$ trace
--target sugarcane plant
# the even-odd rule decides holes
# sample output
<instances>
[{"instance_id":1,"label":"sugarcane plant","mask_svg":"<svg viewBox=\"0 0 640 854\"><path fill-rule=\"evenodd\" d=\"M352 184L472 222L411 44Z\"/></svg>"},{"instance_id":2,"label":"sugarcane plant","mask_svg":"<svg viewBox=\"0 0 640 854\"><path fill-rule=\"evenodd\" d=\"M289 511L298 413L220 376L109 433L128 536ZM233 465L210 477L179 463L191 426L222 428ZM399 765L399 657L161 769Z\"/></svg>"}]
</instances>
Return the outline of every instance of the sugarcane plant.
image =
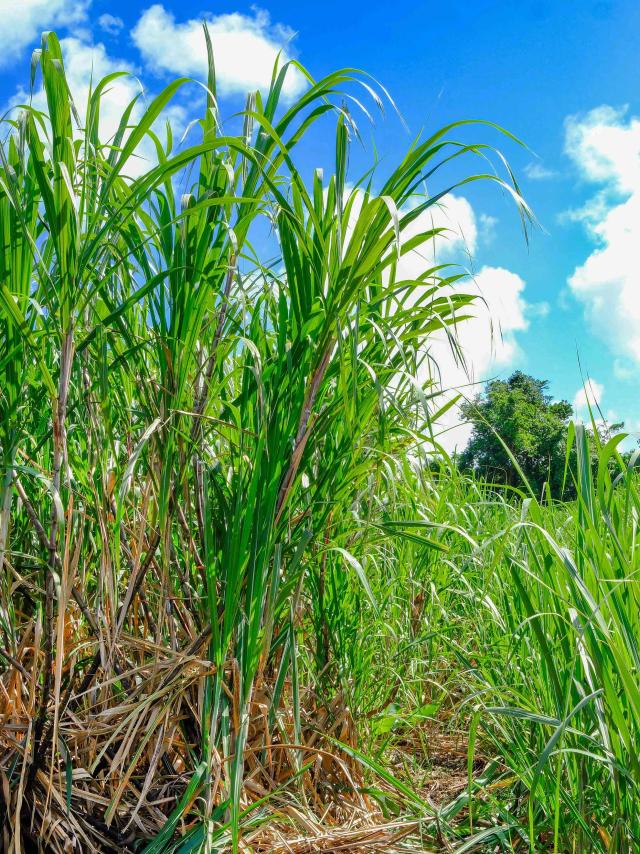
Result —
<instances>
[{"instance_id":1,"label":"sugarcane plant","mask_svg":"<svg viewBox=\"0 0 640 854\"><path fill-rule=\"evenodd\" d=\"M316 748L306 747L295 638L305 598L327 561L354 575L370 607L377 607L363 564L330 536L334 519L351 513L364 488L379 482L386 458L433 441L431 425L452 400L443 400L427 369L429 336L446 334L456 348L455 328L473 308L460 271L435 257L443 229L428 218L455 188L482 179L508 190L526 219L529 213L510 172L503 179L485 166L490 149L453 138L461 121L413 143L395 168L349 180L349 148L360 138L355 114L369 115L357 92L381 107L387 93L359 71L345 68L317 81L295 62L307 88L292 104L282 97L291 63L275 67L268 91L249 94L237 134L223 133L216 88L214 52L205 27L209 61L202 116L178 143L171 125L161 122L167 108L192 81L176 79L147 104L140 95L124 107L116 133L105 139L100 107L118 73L94 83L84 106L73 102L59 40L47 32L32 62L32 91L40 78L44 96L14 109L3 119L0 149L0 460L0 537L3 715L15 734L2 740L4 823L14 845L48 827L50 850L130 850L143 838L149 851L238 849L241 837L264 824L267 799L292 787L302 799ZM305 180L297 155L310 129L320 122L334 127L334 172ZM402 260L419 252L426 260L418 278L405 277ZM459 175L468 158L480 158L480 172Z\"/></svg>"}]
</instances>

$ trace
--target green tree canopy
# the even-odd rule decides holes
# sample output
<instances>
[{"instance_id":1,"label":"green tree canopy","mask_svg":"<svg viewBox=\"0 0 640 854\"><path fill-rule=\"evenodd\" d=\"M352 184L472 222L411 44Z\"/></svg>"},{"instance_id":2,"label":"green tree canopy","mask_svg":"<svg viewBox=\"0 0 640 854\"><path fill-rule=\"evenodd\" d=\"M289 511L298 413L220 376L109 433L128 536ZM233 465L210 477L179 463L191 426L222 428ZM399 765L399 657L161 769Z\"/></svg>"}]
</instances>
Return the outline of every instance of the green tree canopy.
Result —
<instances>
[{"instance_id":1,"label":"green tree canopy","mask_svg":"<svg viewBox=\"0 0 640 854\"><path fill-rule=\"evenodd\" d=\"M520 477L498 435L515 458L535 491L539 493L545 482L549 483L553 496L559 496L562 489L565 461L567 425L572 413L572 406L565 400L554 402L547 391L549 382L537 379L518 370L506 380L491 380L484 392L462 406L462 417L474 425L468 445L460 457L460 467L479 471L487 479L512 485L518 485Z\"/></svg>"}]
</instances>

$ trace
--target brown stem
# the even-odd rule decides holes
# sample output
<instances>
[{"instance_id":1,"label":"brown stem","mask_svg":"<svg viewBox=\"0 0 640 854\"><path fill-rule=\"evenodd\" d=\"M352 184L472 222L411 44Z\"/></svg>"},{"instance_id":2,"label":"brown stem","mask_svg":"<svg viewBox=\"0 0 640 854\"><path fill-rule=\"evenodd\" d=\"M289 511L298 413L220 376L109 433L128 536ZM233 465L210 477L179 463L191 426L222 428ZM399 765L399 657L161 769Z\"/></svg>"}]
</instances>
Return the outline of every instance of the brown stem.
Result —
<instances>
[{"instance_id":1,"label":"brown stem","mask_svg":"<svg viewBox=\"0 0 640 854\"><path fill-rule=\"evenodd\" d=\"M154 532L154 533L144 561L139 568L137 573L130 580L125 599L120 609L117 619L116 635L120 632L126 618L131 603L138 592L151 565L154 558L155 552L160 542L161 536L160 528ZM170 502L169 509L171 513L171 506L173 502Z\"/></svg>"},{"instance_id":2,"label":"brown stem","mask_svg":"<svg viewBox=\"0 0 640 854\"><path fill-rule=\"evenodd\" d=\"M55 577L57 566L57 542L59 526L58 509L54 500L51 515L50 534L48 542L49 558L46 569L45 594L44 649L44 667L42 691L34 730L33 761L29 774L29 783L32 784L38 771L42 764L44 751L39 750L46 720L53 675L53 642L55 630ZM73 326L64 335L60 359L60 373L57 398L54 402L53 417L53 436L54 446L52 488L54 497L60 493L62 464L66 459L66 428L65 421L68 395L74 351L73 338Z\"/></svg>"},{"instance_id":3,"label":"brown stem","mask_svg":"<svg viewBox=\"0 0 640 854\"><path fill-rule=\"evenodd\" d=\"M19 479L16 479L15 486L17 492L22 502L28 517L34 529L42 547L48 550L49 546L49 540L45 530L36 513L34 508ZM98 626L96 618L89 609L87 604L78 588L74 585L71 590L73 597L95 636L98 636ZM55 561L55 566L58 571L62 571L62 562L57 550L54 555Z\"/></svg>"},{"instance_id":4,"label":"brown stem","mask_svg":"<svg viewBox=\"0 0 640 854\"><path fill-rule=\"evenodd\" d=\"M277 503L275 525L279 523L289 491L294 480L308 439L313 425L311 418L314 404L321 384L329 364L334 343L330 342L313 376L305 397L293 451L288 469L281 485Z\"/></svg>"},{"instance_id":5,"label":"brown stem","mask_svg":"<svg viewBox=\"0 0 640 854\"><path fill-rule=\"evenodd\" d=\"M217 349L222 336L229 303L229 297L236 269L236 256L231 254L217 325L210 353L207 359L200 395L195 403L194 410L196 417L193 422L191 434L192 442L196 438L199 428L199 417L204 411L208 398L209 389L215 366Z\"/></svg>"},{"instance_id":6,"label":"brown stem","mask_svg":"<svg viewBox=\"0 0 640 854\"><path fill-rule=\"evenodd\" d=\"M215 367L217 351L223 332L229 305L229 298L236 271L237 257L231 254L217 324L210 352L206 362L200 393L194 405L194 417L190 433L191 445L195 447L201 437L201 417L204 412L209 396L211 381ZM193 457L193 472L195 488L196 514L200 542L203 549L205 544L203 511L204 495L204 485L202 467L198 454L194 452ZM203 562L196 556L205 588L206 588L206 579Z\"/></svg>"},{"instance_id":7,"label":"brown stem","mask_svg":"<svg viewBox=\"0 0 640 854\"><path fill-rule=\"evenodd\" d=\"M0 508L0 574L3 569L8 535L12 498L12 483L15 473L12 462L10 462L4 474L1 493L2 497L2 505Z\"/></svg>"},{"instance_id":8,"label":"brown stem","mask_svg":"<svg viewBox=\"0 0 640 854\"><path fill-rule=\"evenodd\" d=\"M319 574L318 597L318 607L320 615L321 627L320 637L318 636L319 658L322 669L329 663L329 635L328 622L326 618L324 601L326 577L327 549L330 538L330 533L332 521L333 511L331 511L329 517L324 539L324 545L325 549L321 561Z\"/></svg>"}]
</instances>

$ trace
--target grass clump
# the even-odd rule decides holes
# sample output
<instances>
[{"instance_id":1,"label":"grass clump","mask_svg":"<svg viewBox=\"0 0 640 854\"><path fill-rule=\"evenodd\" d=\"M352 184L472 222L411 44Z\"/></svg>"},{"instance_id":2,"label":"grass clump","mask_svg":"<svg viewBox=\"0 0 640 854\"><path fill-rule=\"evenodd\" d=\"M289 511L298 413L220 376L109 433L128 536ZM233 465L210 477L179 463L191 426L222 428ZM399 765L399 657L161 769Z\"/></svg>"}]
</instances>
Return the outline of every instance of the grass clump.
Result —
<instances>
[{"instance_id":1,"label":"grass clump","mask_svg":"<svg viewBox=\"0 0 640 854\"><path fill-rule=\"evenodd\" d=\"M0 453L1 813L5 850L186 852L191 851L427 850L458 845L460 850L633 850L637 834L635 758L637 677L635 569L636 486L631 468L616 456L615 441L597 449L603 463L594 482L585 434L577 430L577 502L552 507L418 460L444 402L428 379L430 335L452 333L471 305L458 269L428 260L443 229L421 223L460 184L483 179L509 190L526 219L528 211L512 180L481 171L437 185L450 167L487 157L487 148L453 138L463 121L415 142L395 168L352 184L347 173L350 146L359 129L345 105L356 87L380 103L364 74L344 69L315 82L291 105L280 103L286 68L276 69L269 92L249 96L237 134L222 134L211 51L206 103L195 144L176 144L161 118L185 80L175 81L143 108L132 101L113 136L104 139L100 125L101 102L114 76L95 83L85 106L72 103L57 37L49 33L31 66L42 78L47 110L26 105L4 120L0 159L0 365ZM333 123L333 174L305 181L297 166L307 133L319 121ZM426 259L419 277L403 279L401 260L410 253Z\"/></svg>"}]
</instances>

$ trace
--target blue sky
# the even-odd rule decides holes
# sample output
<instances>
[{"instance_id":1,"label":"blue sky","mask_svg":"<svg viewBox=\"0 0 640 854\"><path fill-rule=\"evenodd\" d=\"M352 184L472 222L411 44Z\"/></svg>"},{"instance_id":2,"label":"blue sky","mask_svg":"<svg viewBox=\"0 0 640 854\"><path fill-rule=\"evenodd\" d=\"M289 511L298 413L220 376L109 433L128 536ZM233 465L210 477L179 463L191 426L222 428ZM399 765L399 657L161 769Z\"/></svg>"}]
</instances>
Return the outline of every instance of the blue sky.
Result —
<instances>
[{"instance_id":1,"label":"blue sky","mask_svg":"<svg viewBox=\"0 0 640 854\"><path fill-rule=\"evenodd\" d=\"M54 28L67 39L68 63L79 86L92 65L104 72L125 64L154 92L174 75L200 73L198 22L204 17L211 20L223 94L229 113L239 106L241 90L260 83L277 48L299 59L317 76L345 65L366 69L390 90L413 135L459 118L483 118L502 124L528 144L529 152L482 128L473 137L497 144L506 155L539 222L526 246L513 203L489 185L459 193L450 210L474 256L473 269L500 326L490 347L488 326L478 321L464 336L477 377L505 375L517 367L550 381L552 394L573 401L582 384L577 356L600 398L604 413L640 430L637 377L640 361L640 158L640 83L637 61L640 3L561 0L554 2L466 2L393 4L378 2L271 3L259 7L241 2L209 3L169 0L157 5L137 0L0 0L0 103L10 104L28 84L29 58L42 30ZM373 131L383 166L400 156L411 138L390 111ZM323 162L331 148L319 137L306 154L308 169ZM354 179L372 156L355 150L352 160ZM175 113L176 123L188 121L189 103L182 103ZM451 382L462 381L452 367ZM373 133L363 126L365 140ZM292 92L300 84L292 77Z\"/></svg>"}]
</instances>

